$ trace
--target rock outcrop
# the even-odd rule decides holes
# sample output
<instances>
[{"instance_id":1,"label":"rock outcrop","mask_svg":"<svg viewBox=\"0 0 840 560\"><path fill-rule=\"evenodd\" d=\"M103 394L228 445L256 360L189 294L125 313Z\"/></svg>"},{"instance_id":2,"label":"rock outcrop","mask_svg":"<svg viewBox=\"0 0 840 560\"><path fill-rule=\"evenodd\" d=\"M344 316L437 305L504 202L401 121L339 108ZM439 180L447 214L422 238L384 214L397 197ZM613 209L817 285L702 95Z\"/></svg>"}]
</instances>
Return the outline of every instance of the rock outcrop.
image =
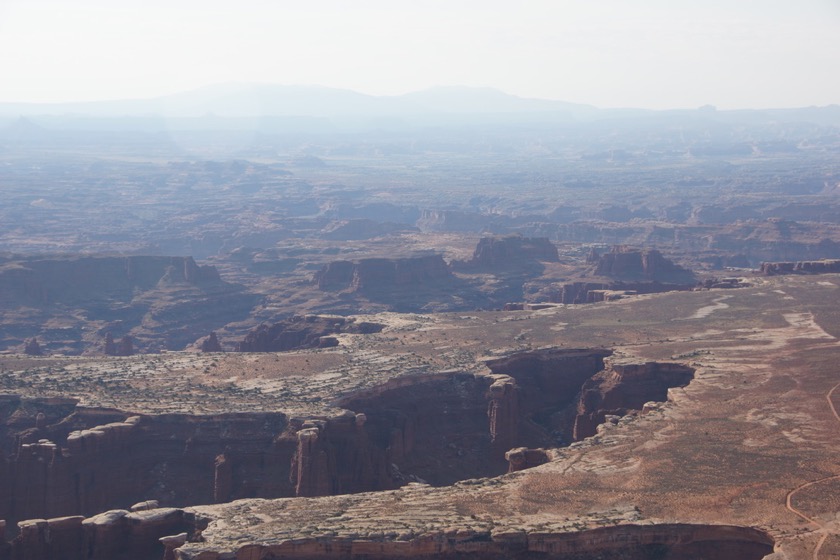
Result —
<instances>
[{"instance_id":1,"label":"rock outcrop","mask_svg":"<svg viewBox=\"0 0 840 560\"><path fill-rule=\"evenodd\" d=\"M37 340L38 339L34 337L26 341L24 348L24 354L32 356L40 356L43 354L43 350Z\"/></svg>"},{"instance_id":2,"label":"rock outcrop","mask_svg":"<svg viewBox=\"0 0 840 560\"><path fill-rule=\"evenodd\" d=\"M201 352L206 353L222 352L223 350L221 345L214 330L204 339L200 341L199 348Z\"/></svg>"},{"instance_id":3,"label":"rock outcrop","mask_svg":"<svg viewBox=\"0 0 840 560\"><path fill-rule=\"evenodd\" d=\"M187 543L176 550L180 560L220 560L227 558L309 558L318 560L352 558L388 559L393 558L460 558L475 559L520 558L543 558L547 560L635 560L715 558L721 560L760 560L773 552L774 539L764 531L742 526L665 523L638 524L628 523L582 530L527 530L502 524L491 527L475 521L468 527L464 524L423 530L422 534L399 536L398 524L386 523L365 533L334 533L330 537L298 535L281 538L262 534L243 543Z\"/></svg>"},{"instance_id":4,"label":"rock outcrop","mask_svg":"<svg viewBox=\"0 0 840 560\"><path fill-rule=\"evenodd\" d=\"M718 558L722 560L760 560L773 551L774 541L766 532L742 526L663 523L645 524L623 523L618 525L581 530L523 530L497 523L495 528L457 526L436 528L417 535L393 538L388 526L372 528L370 534L318 536L300 535L290 538L267 538L262 535L223 542L218 536L207 541L201 533L212 520L201 508L159 508L143 511L111 510L92 517L75 516L62 518L28 520L19 523L20 533L11 543L0 541L0 560L40 560L45 559L80 560L146 560L152 558L171 560L221 560L225 558L299 558L325 559L359 557L372 558L500 558L536 555L551 560L598 558L605 560L652 560L656 558Z\"/></svg>"},{"instance_id":5,"label":"rock outcrop","mask_svg":"<svg viewBox=\"0 0 840 560\"><path fill-rule=\"evenodd\" d=\"M599 254L593 250L588 257L588 261L595 264L591 275L625 281L641 281L677 284L692 284L696 282L694 275L689 271L675 264L655 249L634 249L623 246L614 246L610 252Z\"/></svg>"},{"instance_id":6,"label":"rock outcrop","mask_svg":"<svg viewBox=\"0 0 840 560\"><path fill-rule=\"evenodd\" d=\"M607 301L620 298L628 295L656 293L675 291L688 291L695 288L697 284L673 284L657 282L626 282L622 281L608 282L587 282L582 281L563 284L550 291L547 298L553 303L574 304L595 303L601 301Z\"/></svg>"},{"instance_id":7,"label":"rock outcrop","mask_svg":"<svg viewBox=\"0 0 840 560\"><path fill-rule=\"evenodd\" d=\"M122 337L119 342L115 342L112 333L108 332L103 343L102 350L103 354L110 356L129 356L134 354L134 347L132 338L127 335Z\"/></svg>"},{"instance_id":8,"label":"rock outcrop","mask_svg":"<svg viewBox=\"0 0 840 560\"><path fill-rule=\"evenodd\" d=\"M8 263L0 269L0 303L25 302L33 304L66 302L115 296L130 299L134 289L149 289L161 282L200 285L220 281L218 271L212 266L199 266L192 257L133 256L129 257L80 257L48 259L27 259Z\"/></svg>"},{"instance_id":9,"label":"rock outcrop","mask_svg":"<svg viewBox=\"0 0 840 560\"><path fill-rule=\"evenodd\" d=\"M544 449L531 449L523 447L512 449L505 453L505 457L509 464L508 472L515 472L535 467L547 463L550 459L550 454L548 450Z\"/></svg>"},{"instance_id":10,"label":"rock outcrop","mask_svg":"<svg viewBox=\"0 0 840 560\"><path fill-rule=\"evenodd\" d=\"M538 262L557 262L559 258L557 248L548 239L543 237L535 238L523 237L518 234L498 237L485 237L479 240L472 257L469 261L452 263L459 270L494 270L499 271L514 268L519 268L531 266Z\"/></svg>"},{"instance_id":11,"label":"rock outcrop","mask_svg":"<svg viewBox=\"0 0 840 560\"><path fill-rule=\"evenodd\" d=\"M638 364L611 364L608 368L594 376L583 384L577 406L573 435L575 441L594 435L598 426L604 422L607 416L621 417L632 412L640 412L648 401L667 401L668 389L675 387L684 387L693 379L694 369L687 366L671 363L651 363Z\"/></svg>"},{"instance_id":12,"label":"rock outcrop","mask_svg":"<svg viewBox=\"0 0 840 560\"><path fill-rule=\"evenodd\" d=\"M4 320L0 333L0 350L20 347L27 338L37 337L44 351L51 353L78 354L103 352L101 336L110 331L117 342L125 335L131 336L133 348L142 353L159 349L180 350L211 330L247 317L259 297L246 291L242 286L222 281L215 267L198 265L191 257L137 257L85 257L44 259L16 258L0 263L0 307ZM108 349L107 355L120 355L116 349Z\"/></svg>"},{"instance_id":13,"label":"rock outcrop","mask_svg":"<svg viewBox=\"0 0 840 560\"><path fill-rule=\"evenodd\" d=\"M421 288L427 285L449 281L452 276L448 266L441 255L423 255L423 256L400 258L370 258L357 261L335 261L327 264L314 275L313 282L322 290L347 290L355 292L373 293L379 290L392 290L396 288Z\"/></svg>"},{"instance_id":14,"label":"rock outcrop","mask_svg":"<svg viewBox=\"0 0 840 560\"><path fill-rule=\"evenodd\" d=\"M184 538L175 540L179 546L198 536L202 525L192 512L174 508L162 508L145 511L110 510L88 518L81 516L71 516L58 518L25 520L18 523L19 533L11 542L0 544L0 560L48 560L52 559L73 560L141 560L164 557L169 536L182 533Z\"/></svg>"},{"instance_id":15,"label":"rock outcrop","mask_svg":"<svg viewBox=\"0 0 840 560\"><path fill-rule=\"evenodd\" d=\"M371 444L365 425L366 415L349 412L329 419L317 419L304 421L296 430L297 447L291 462L290 481L294 486L296 496L324 496L393 488L399 485L392 477L386 451Z\"/></svg>"},{"instance_id":16,"label":"rock outcrop","mask_svg":"<svg viewBox=\"0 0 840 560\"><path fill-rule=\"evenodd\" d=\"M785 274L815 274L840 273L840 259L826 259L817 261L781 262L766 262L762 263L759 270L760 274L769 276Z\"/></svg>"},{"instance_id":17,"label":"rock outcrop","mask_svg":"<svg viewBox=\"0 0 840 560\"><path fill-rule=\"evenodd\" d=\"M379 332L383 329L384 325L368 322L357 322L352 319L330 316L296 316L271 325L263 324L249 332L237 346L237 351L244 352L273 352L288 351L297 349L327 347L338 345L338 340L331 336L339 333L362 334L370 334Z\"/></svg>"}]
</instances>

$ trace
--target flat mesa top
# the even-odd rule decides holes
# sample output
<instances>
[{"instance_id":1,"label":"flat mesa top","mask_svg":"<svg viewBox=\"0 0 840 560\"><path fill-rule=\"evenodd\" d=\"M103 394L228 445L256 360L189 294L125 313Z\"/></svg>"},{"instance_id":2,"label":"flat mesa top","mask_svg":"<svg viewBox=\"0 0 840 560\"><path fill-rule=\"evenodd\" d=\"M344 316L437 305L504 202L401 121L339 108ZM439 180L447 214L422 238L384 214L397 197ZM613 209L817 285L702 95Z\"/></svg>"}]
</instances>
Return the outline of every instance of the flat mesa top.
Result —
<instances>
[{"instance_id":1,"label":"flat mesa top","mask_svg":"<svg viewBox=\"0 0 840 560\"><path fill-rule=\"evenodd\" d=\"M487 374L486 360L517 351L547 347L612 349L614 360L678 362L695 368L694 379L687 387L669 390L668 401L649 414L608 426L595 437L556 451L556 459L545 465L498 478L464 481L442 489L415 484L393 491L318 498L251 500L191 508L211 519L202 543L187 543L184 551L231 551L249 542L278 543L298 539L398 540L436 531L503 535L517 531L535 534L653 523L691 523L756 527L766 530L790 559L802 556L823 536L822 555L840 551L840 537L833 524L840 490L836 458L840 454L837 362L840 355L840 275L753 278L747 288L659 294L585 306L555 306L537 310L419 315L383 314L368 318L388 325L382 332L369 335L340 335L340 346L328 349L266 354L169 354L120 358L0 358L2 392L45 397L77 397L84 406L102 406L142 413L188 412L202 414L259 410L303 414L335 414L336 398L380 385L399 376L424 376L448 371Z\"/></svg>"},{"instance_id":2,"label":"flat mesa top","mask_svg":"<svg viewBox=\"0 0 840 560\"><path fill-rule=\"evenodd\" d=\"M616 358L700 363L714 355L712 348L737 346L756 350L771 344L760 337L788 338L791 321L801 326L804 317L833 333L840 322L832 313L838 279L833 276L753 278L751 288L646 295L593 305L551 306L535 310L421 314L383 313L359 317L386 325L380 334L337 334L340 344L333 348L264 353L224 353L202 354L182 352L116 357L93 356L36 358L18 355L0 355L0 392L28 397L78 398L80 406L113 408L140 414L210 414L263 411L296 414L331 414L336 398L378 386L396 377L434 375L443 372L489 373L486 361L516 352L542 348L606 348L614 350ZM785 342L795 346L797 338Z\"/></svg>"}]
</instances>

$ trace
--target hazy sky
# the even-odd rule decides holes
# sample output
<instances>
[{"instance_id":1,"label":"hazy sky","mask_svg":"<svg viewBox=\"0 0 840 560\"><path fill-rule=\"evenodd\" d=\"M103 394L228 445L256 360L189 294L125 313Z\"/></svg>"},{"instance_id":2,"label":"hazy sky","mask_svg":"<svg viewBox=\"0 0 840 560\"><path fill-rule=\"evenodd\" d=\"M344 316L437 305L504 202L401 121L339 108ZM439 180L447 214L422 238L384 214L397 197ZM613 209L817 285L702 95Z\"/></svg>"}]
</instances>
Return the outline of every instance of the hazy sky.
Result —
<instances>
[{"instance_id":1,"label":"hazy sky","mask_svg":"<svg viewBox=\"0 0 840 560\"><path fill-rule=\"evenodd\" d=\"M0 101L65 101L152 97L216 83L234 81L333 86L373 94L397 94L439 85L491 86L520 96L582 102L604 107L628 106L658 108L689 107L712 104L722 108L798 106L840 103L840 0L293 0L131 0L0 0Z\"/></svg>"}]
</instances>

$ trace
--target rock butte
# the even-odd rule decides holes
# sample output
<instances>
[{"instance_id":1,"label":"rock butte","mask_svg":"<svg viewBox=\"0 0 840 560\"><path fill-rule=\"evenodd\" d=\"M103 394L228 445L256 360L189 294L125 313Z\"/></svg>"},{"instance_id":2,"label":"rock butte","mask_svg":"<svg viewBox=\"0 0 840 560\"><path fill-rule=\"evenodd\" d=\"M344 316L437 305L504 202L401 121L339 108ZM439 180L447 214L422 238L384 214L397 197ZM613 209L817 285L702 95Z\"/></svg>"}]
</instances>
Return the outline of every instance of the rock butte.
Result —
<instances>
[{"instance_id":1,"label":"rock butte","mask_svg":"<svg viewBox=\"0 0 840 560\"><path fill-rule=\"evenodd\" d=\"M336 333L337 346L284 353L170 354L118 358L2 356L0 499L10 541L0 548L0 558L173 558L190 559L458 557L624 558L827 558L840 552L840 536L834 526L840 420L834 407L840 314L835 275L759 277L751 287L727 291L726 305L709 314L694 314L721 298L716 290L639 296L585 307L556 305L518 311L427 315L383 313L363 319L386 326L376 334Z\"/></svg>"}]
</instances>

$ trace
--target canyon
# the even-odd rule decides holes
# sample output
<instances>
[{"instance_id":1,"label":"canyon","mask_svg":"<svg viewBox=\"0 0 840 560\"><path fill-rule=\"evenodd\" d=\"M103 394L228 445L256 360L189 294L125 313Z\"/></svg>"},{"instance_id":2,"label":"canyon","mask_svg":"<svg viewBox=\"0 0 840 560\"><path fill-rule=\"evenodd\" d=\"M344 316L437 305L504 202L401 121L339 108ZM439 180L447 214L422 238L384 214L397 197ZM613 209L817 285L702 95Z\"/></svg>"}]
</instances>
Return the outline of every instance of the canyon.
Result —
<instances>
[{"instance_id":1,"label":"canyon","mask_svg":"<svg viewBox=\"0 0 840 560\"><path fill-rule=\"evenodd\" d=\"M308 118L235 119L219 115L167 120L51 115L0 117L0 427L0 560L252 560L276 558L462 558L822 560L840 556L836 369L840 323L840 173L836 157L840 134L836 108L752 111L607 111L571 106L555 113L342 121Z\"/></svg>"},{"instance_id":2,"label":"canyon","mask_svg":"<svg viewBox=\"0 0 840 560\"><path fill-rule=\"evenodd\" d=\"M410 481L427 481L439 487L464 479L502 474L509 469L504 453L515 446L557 446L559 437L566 441L584 439L583 422L595 428L607 413L624 415L639 412L646 401L665 399L668 388L687 384L691 378L690 368L656 363L604 368L605 350L557 350L518 353L489 363L492 374L481 376L465 373L399 378L338 400L331 415L291 416L282 412L219 414L199 416L176 414L131 416L115 409L78 407L78 400L56 398L28 399L6 394L2 399L3 452L0 518L12 523L26 519L90 515L130 503L153 501L171 507L257 497L324 496L396 488ZM561 434L563 422L553 417L564 417L574 430Z\"/></svg>"},{"instance_id":3,"label":"canyon","mask_svg":"<svg viewBox=\"0 0 840 560\"><path fill-rule=\"evenodd\" d=\"M737 290L664 293L600 303L588 307L540 306L536 309L435 315L384 313L363 318L383 327L370 333L336 332L337 346L288 349L278 353L171 353L122 357L1 357L3 461L0 495L8 541L0 549L3 558L222 558L231 555L328 558L444 555L487 558L536 553L551 558L705 558L762 558L776 550L795 558L808 528L795 525L775 484L763 485L756 496L735 499L722 520L716 501L747 480L774 481L792 460L790 445L823 466L824 440L777 439L769 426L787 416L774 408L773 392L794 371L772 356L807 353L817 375L840 333L824 297L805 290L809 276L766 276L760 285ZM728 305L692 320L659 320L665 308L688 317L687 310L707 307L723 294ZM673 501L673 489L683 484L695 494L685 505ZM144 402L124 384L160 391ZM596 333L610 348L576 347ZM75 398L61 398L69 374L76 377ZM460 350L437 349L444 331ZM749 332L738 347L731 346L731 332ZM487 344L500 348L506 339L509 350L487 356ZM811 310L801 317L790 315L790 305ZM793 506L813 508L811 494L805 503L795 496ZM750 439L762 444L760 456L751 455ZM820 280L837 288L835 274ZM737 311L749 301L755 312Z\"/></svg>"}]
</instances>

